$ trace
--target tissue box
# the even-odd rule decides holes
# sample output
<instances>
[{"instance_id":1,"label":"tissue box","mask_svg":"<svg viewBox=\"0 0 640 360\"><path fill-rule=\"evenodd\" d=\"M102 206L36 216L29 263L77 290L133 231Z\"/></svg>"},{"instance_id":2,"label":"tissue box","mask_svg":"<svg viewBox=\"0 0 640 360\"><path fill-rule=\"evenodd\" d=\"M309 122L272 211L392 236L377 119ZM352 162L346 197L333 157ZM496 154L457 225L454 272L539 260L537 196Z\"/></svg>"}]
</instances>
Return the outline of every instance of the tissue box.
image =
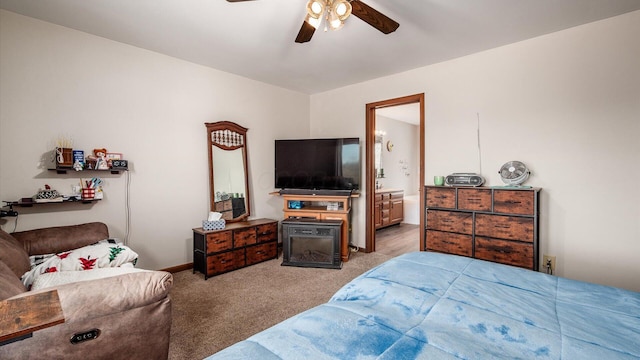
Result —
<instances>
[{"instance_id":1,"label":"tissue box","mask_svg":"<svg viewBox=\"0 0 640 360\"><path fill-rule=\"evenodd\" d=\"M225 228L225 220L223 219L213 221L203 220L202 223L203 230L207 231L214 230L221 230Z\"/></svg>"}]
</instances>

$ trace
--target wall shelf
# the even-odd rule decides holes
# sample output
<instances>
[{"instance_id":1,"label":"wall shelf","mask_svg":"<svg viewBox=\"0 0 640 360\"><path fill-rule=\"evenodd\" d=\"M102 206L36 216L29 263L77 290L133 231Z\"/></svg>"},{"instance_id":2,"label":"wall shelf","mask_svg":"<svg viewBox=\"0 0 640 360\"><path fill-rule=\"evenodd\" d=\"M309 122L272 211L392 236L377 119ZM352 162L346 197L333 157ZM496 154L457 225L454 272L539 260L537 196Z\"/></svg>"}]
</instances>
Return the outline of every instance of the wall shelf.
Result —
<instances>
[{"instance_id":1,"label":"wall shelf","mask_svg":"<svg viewBox=\"0 0 640 360\"><path fill-rule=\"evenodd\" d=\"M128 171L129 162L126 160L117 159L111 161L118 161L118 165L114 168L102 169L85 169L78 171L75 170L73 166L74 162L72 155L73 149L63 149L65 154L66 154L63 162L59 161L59 154L56 149L52 150L45 154L43 160L48 171L55 171L59 174L65 174L69 171L78 172L110 172L113 174L118 174L122 171ZM95 166L95 164L91 166Z\"/></svg>"},{"instance_id":2,"label":"wall shelf","mask_svg":"<svg viewBox=\"0 0 640 360\"><path fill-rule=\"evenodd\" d=\"M47 169L50 171L56 171L57 174L65 174L69 171L78 172L76 173L91 172L109 172L112 174L118 174L122 171L128 171L128 169L103 169L105 170L97 169L85 169L78 171L72 168L64 168L58 167L54 169Z\"/></svg>"},{"instance_id":3,"label":"wall shelf","mask_svg":"<svg viewBox=\"0 0 640 360\"><path fill-rule=\"evenodd\" d=\"M72 200L68 199L68 200L59 201L39 202L32 201L32 202L15 201L11 202L6 202L7 206L29 207L47 205L62 204L64 205L77 203L86 204L92 204L103 199L88 199Z\"/></svg>"}]
</instances>

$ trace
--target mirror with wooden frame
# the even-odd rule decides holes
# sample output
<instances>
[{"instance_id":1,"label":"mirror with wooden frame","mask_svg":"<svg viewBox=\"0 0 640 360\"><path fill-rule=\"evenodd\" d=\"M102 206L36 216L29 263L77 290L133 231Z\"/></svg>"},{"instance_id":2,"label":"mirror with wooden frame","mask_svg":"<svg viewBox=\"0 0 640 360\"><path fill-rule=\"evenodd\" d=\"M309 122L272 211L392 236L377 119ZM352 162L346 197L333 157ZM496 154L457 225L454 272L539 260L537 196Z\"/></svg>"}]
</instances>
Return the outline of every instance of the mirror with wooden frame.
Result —
<instances>
[{"instance_id":1,"label":"mirror with wooden frame","mask_svg":"<svg viewBox=\"0 0 640 360\"><path fill-rule=\"evenodd\" d=\"M247 159L247 148L246 133L248 129L232 122L223 121L212 123L205 123L207 130L209 165L210 191L210 205L211 211L220 212L227 223L244 220L250 216L250 198L248 182Z\"/></svg>"}]
</instances>

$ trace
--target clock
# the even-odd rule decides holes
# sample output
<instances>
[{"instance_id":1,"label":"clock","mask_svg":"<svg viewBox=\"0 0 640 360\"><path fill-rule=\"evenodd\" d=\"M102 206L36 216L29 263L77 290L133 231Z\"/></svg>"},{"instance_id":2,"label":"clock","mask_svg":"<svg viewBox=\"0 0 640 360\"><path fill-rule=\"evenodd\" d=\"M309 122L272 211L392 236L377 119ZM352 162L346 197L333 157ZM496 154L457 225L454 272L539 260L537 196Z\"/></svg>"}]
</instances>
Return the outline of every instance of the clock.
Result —
<instances>
[{"instance_id":1,"label":"clock","mask_svg":"<svg viewBox=\"0 0 640 360\"><path fill-rule=\"evenodd\" d=\"M389 140L388 142L387 140L386 147L389 152L391 152L392 151L394 144Z\"/></svg>"},{"instance_id":2,"label":"clock","mask_svg":"<svg viewBox=\"0 0 640 360\"><path fill-rule=\"evenodd\" d=\"M112 160L111 163L112 164L111 168L115 170L127 170L128 168L128 161L126 160Z\"/></svg>"}]
</instances>

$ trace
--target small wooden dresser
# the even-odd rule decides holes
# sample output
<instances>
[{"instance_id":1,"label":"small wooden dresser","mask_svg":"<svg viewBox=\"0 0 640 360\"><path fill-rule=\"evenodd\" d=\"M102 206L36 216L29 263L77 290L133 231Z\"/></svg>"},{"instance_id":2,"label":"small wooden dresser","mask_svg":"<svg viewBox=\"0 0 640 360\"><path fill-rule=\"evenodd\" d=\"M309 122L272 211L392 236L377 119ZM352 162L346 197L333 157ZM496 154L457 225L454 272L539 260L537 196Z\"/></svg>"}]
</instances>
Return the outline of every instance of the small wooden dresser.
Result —
<instances>
[{"instance_id":1,"label":"small wooden dresser","mask_svg":"<svg viewBox=\"0 0 640 360\"><path fill-rule=\"evenodd\" d=\"M426 250L460 255L522 267L537 271L539 267L539 234L539 188L502 188L425 186L426 206L426 233L425 246Z\"/></svg>"},{"instance_id":2,"label":"small wooden dresser","mask_svg":"<svg viewBox=\"0 0 640 360\"><path fill-rule=\"evenodd\" d=\"M375 208L374 212L375 226L375 230L392 225L399 224L403 221L404 217L403 202L404 194L403 190L376 190L375 195Z\"/></svg>"},{"instance_id":3,"label":"small wooden dresser","mask_svg":"<svg viewBox=\"0 0 640 360\"><path fill-rule=\"evenodd\" d=\"M278 221L269 219L258 219L241 222L228 223L224 229L208 231L198 228L193 228L193 272L200 271L206 278L241 268L278 257L277 245L278 241Z\"/></svg>"}]
</instances>

